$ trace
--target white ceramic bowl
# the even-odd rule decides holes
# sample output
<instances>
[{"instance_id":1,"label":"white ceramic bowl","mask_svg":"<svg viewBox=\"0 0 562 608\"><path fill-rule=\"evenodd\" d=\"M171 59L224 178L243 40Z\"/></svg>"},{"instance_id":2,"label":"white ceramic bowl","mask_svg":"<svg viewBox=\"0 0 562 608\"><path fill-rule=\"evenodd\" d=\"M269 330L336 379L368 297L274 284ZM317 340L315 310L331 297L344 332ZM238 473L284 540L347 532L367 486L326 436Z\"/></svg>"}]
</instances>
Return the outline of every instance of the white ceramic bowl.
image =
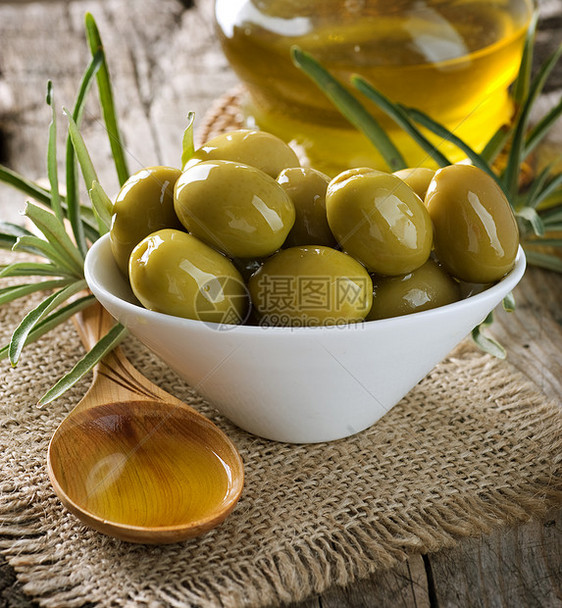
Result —
<instances>
[{"instance_id":1,"label":"white ceramic bowl","mask_svg":"<svg viewBox=\"0 0 562 608\"><path fill-rule=\"evenodd\" d=\"M221 326L171 316L146 310L138 304L129 286L114 262L107 234L94 244L87 256L85 267L87 284L100 303L134 335L212 403L227 418L246 431L273 440L298 443L327 441L349 436L370 426L387 412L469 333L516 285L524 274L525 257L520 247L514 269L497 284L477 295L440 308L395 318L339 327L286 328L241 326Z\"/></svg>"}]
</instances>

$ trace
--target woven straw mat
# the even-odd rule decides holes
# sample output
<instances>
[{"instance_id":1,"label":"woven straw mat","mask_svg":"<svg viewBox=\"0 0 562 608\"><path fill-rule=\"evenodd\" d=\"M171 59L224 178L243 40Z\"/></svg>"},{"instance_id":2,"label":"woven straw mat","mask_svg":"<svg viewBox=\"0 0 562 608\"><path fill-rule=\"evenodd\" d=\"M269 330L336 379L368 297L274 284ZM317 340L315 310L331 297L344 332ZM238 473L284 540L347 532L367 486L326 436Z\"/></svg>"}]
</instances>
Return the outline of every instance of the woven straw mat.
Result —
<instances>
[{"instance_id":1,"label":"woven straw mat","mask_svg":"<svg viewBox=\"0 0 562 608\"><path fill-rule=\"evenodd\" d=\"M373 427L350 438L323 444L297 446L261 440L235 428L155 357L131 338L124 346L129 358L148 378L208 416L234 440L245 462L246 484L240 503L224 524L200 538L167 546L130 545L90 530L64 509L49 484L45 462L48 443L58 424L86 391L89 379L82 381L54 403L41 410L35 406L38 399L84 352L71 321L52 334L27 347L19 365L13 370L5 360L0 363L0 548L24 584L24 590L44 606L136 606L257 607L303 599L336 583L344 585L375 570L393 566L413 553L433 551L454 545L460 538L544 514L549 508L562 502L562 415L556 403L548 403L538 389L509 365L475 351L468 342L458 348ZM33 295L24 302L0 307L0 338L3 345L23 313L38 299Z\"/></svg>"}]
</instances>

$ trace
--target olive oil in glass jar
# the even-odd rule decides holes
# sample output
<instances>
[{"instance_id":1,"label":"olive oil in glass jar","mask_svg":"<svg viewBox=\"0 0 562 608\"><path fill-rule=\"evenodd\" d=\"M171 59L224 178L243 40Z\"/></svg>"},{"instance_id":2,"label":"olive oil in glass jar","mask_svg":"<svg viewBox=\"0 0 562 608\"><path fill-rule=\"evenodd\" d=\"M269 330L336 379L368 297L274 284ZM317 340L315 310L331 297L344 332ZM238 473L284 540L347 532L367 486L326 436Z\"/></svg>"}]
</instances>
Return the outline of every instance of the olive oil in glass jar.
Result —
<instances>
[{"instance_id":1,"label":"olive oil in glass jar","mask_svg":"<svg viewBox=\"0 0 562 608\"><path fill-rule=\"evenodd\" d=\"M294 43L309 52L343 84L349 85L350 76L357 72L393 101L419 109L443 124L477 150L481 150L495 130L510 119L513 109L507 92L518 71L525 33L534 7L530 0L319 0L216 0L215 11L217 29L226 58L246 86L249 94L244 108L248 126L256 125L300 146L312 166L331 174L346 168L364 165L386 169L384 162L371 143L348 123L308 77L292 64L289 50ZM355 91L400 149L410 166L431 165L430 159L390 119ZM462 158L461 152L444 142L439 148L454 161Z\"/></svg>"}]
</instances>

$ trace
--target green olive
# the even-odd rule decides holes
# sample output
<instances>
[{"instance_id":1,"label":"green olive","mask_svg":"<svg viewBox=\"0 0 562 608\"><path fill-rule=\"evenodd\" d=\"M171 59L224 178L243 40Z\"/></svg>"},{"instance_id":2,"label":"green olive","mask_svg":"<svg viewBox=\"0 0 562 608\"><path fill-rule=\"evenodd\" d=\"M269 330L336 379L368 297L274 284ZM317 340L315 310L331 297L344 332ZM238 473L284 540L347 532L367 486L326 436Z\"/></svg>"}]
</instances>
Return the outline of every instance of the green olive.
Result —
<instances>
[{"instance_id":1,"label":"green olive","mask_svg":"<svg viewBox=\"0 0 562 608\"><path fill-rule=\"evenodd\" d=\"M362 321L370 309L372 301L372 281L365 268L349 255L328 247L296 247L283 250L268 259L258 271L250 278L249 287L252 303L256 311L260 324L290 326L313 326L345 324Z\"/></svg>"},{"instance_id":2,"label":"green olive","mask_svg":"<svg viewBox=\"0 0 562 608\"><path fill-rule=\"evenodd\" d=\"M345 170L335 176L331 181L332 188L344 182L352 177L374 173L378 174L383 172L367 167L356 167L349 169Z\"/></svg>"},{"instance_id":3,"label":"green olive","mask_svg":"<svg viewBox=\"0 0 562 608\"><path fill-rule=\"evenodd\" d=\"M252 166L262 170L275 179L284 168L300 166L299 159L291 147L279 138L267 132L241 129L221 134L211 139L198 149L194 153L184 168L186 169L204 160L227 160Z\"/></svg>"},{"instance_id":4,"label":"green olive","mask_svg":"<svg viewBox=\"0 0 562 608\"><path fill-rule=\"evenodd\" d=\"M421 200L408 185L394 175L373 171L368 173L353 174L342 180L339 175L329 184L326 197L327 216L330 228L343 249L366 266L369 271L384 275L402 275L416 269L427 261L432 247L432 228L430 216Z\"/></svg>"},{"instance_id":5,"label":"green olive","mask_svg":"<svg viewBox=\"0 0 562 608\"><path fill-rule=\"evenodd\" d=\"M174 207L178 217L188 231L219 251L231 257L263 257L271 254L281 247L295 222L295 208L289 196L273 178L256 168L229 161L215 160L201 162L184 171L176 183Z\"/></svg>"},{"instance_id":6,"label":"green olive","mask_svg":"<svg viewBox=\"0 0 562 608\"><path fill-rule=\"evenodd\" d=\"M151 233L163 228L181 228L181 224L176 216L173 205L173 198L174 186L181 173L178 169L162 166L156 166L142 169L128 178L122 187L116 199L113 209L112 223L110 231L110 240L112 252L118 266L125 275L127 273L128 261L133 248L145 237Z\"/></svg>"},{"instance_id":7,"label":"green olive","mask_svg":"<svg viewBox=\"0 0 562 608\"><path fill-rule=\"evenodd\" d=\"M482 170L468 165L451 165L437 171L428 189L425 202L434 225L435 233L434 243L436 256L450 274L465 281L477 283L496 282L512 269L519 245L518 227L508 200L495 180Z\"/></svg>"},{"instance_id":8,"label":"green olive","mask_svg":"<svg viewBox=\"0 0 562 608\"><path fill-rule=\"evenodd\" d=\"M243 278L247 282L252 275L262 266L266 258L233 258L232 262Z\"/></svg>"},{"instance_id":9,"label":"green olive","mask_svg":"<svg viewBox=\"0 0 562 608\"><path fill-rule=\"evenodd\" d=\"M466 282L459 279L459 286L461 297L461 299L465 299L481 293L487 289L494 285L494 283L476 283Z\"/></svg>"},{"instance_id":10,"label":"green olive","mask_svg":"<svg viewBox=\"0 0 562 608\"><path fill-rule=\"evenodd\" d=\"M308 245L336 246L336 241L329 227L326 215L325 199L327 187L331 178L312 168L295 167L285 169L279 174L277 181L290 197L294 204L296 213L295 222L284 244L285 247Z\"/></svg>"},{"instance_id":11,"label":"green olive","mask_svg":"<svg viewBox=\"0 0 562 608\"><path fill-rule=\"evenodd\" d=\"M461 297L459 286L437 263L430 259L424 265L410 273L403 276L391 277L373 277L374 293L372 308L367 316L367 320L381 319L404 315L434 308L458 301Z\"/></svg>"},{"instance_id":12,"label":"green olive","mask_svg":"<svg viewBox=\"0 0 562 608\"><path fill-rule=\"evenodd\" d=\"M419 167L415 168L408 168L393 172L393 174L401 179L410 186L415 193L419 196L422 201L424 200L430 183L435 173L435 170L423 167Z\"/></svg>"},{"instance_id":13,"label":"green olive","mask_svg":"<svg viewBox=\"0 0 562 608\"><path fill-rule=\"evenodd\" d=\"M133 249L129 264L129 276L132 289L137 298L145 308L170 315L209 322L225 324L238 324L244 320L248 309L248 295L242 278L232 263L228 259L193 236L182 231L171 229L166 229L155 232L144 239Z\"/></svg>"}]
</instances>

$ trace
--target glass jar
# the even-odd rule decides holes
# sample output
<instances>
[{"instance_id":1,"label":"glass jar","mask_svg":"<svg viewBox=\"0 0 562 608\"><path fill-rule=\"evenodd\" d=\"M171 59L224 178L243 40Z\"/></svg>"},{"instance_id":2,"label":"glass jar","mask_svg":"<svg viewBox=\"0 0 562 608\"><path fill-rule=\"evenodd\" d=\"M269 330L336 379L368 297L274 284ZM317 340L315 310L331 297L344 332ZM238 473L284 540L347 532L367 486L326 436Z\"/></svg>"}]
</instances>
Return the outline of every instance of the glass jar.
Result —
<instances>
[{"instance_id":1,"label":"glass jar","mask_svg":"<svg viewBox=\"0 0 562 608\"><path fill-rule=\"evenodd\" d=\"M310 79L291 63L290 47L295 44L309 52L343 84L348 84L352 74L359 73L392 100L421 110L446 126L477 150L481 150L493 133L512 116L512 105L507 91L518 71L524 38L533 10L533 0L340 0L215 0L215 14L218 34L226 57L247 88L248 98L244 109L248 126L258 126L298 145L312 165L332 175L342 169L364 165L386 169L382 158L367 139L351 127ZM431 165L430 159L385 115L355 91L401 150L410 166ZM446 142L441 142L440 150L455 162L463 154Z\"/></svg>"}]
</instances>

